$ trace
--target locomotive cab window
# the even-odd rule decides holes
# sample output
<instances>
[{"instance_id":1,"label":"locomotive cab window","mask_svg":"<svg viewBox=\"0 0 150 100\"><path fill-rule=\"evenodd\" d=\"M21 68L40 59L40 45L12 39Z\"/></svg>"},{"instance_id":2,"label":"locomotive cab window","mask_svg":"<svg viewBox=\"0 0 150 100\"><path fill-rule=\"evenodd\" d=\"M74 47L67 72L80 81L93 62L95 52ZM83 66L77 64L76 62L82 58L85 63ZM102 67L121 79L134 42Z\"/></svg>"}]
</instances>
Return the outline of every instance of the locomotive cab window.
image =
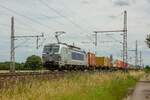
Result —
<instances>
[{"instance_id":1,"label":"locomotive cab window","mask_svg":"<svg viewBox=\"0 0 150 100\"><path fill-rule=\"evenodd\" d=\"M58 53L59 51L59 46L45 46L44 49L44 53Z\"/></svg>"}]
</instances>

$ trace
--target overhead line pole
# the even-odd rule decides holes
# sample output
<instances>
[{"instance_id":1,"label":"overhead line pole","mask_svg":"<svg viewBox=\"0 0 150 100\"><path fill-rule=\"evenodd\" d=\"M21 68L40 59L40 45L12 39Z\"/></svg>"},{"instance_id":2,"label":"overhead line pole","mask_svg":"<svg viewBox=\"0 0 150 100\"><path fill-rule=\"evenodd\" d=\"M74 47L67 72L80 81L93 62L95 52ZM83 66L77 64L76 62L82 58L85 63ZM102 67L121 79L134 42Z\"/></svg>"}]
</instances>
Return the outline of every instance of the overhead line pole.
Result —
<instances>
[{"instance_id":1,"label":"overhead line pole","mask_svg":"<svg viewBox=\"0 0 150 100\"><path fill-rule=\"evenodd\" d=\"M136 39L135 50L135 65L137 68L138 64L138 43Z\"/></svg>"},{"instance_id":2,"label":"overhead line pole","mask_svg":"<svg viewBox=\"0 0 150 100\"><path fill-rule=\"evenodd\" d=\"M140 53L140 60L138 59L138 41L136 39L135 46L135 50L127 50L130 51L134 51L135 53L135 67L138 67L138 62L140 61L141 61L141 55ZM141 64L141 62L140 62L140 66ZM141 53L141 50L140 52Z\"/></svg>"},{"instance_id":3,"label":"overhead line pole","mask_svg":"<svg viewBox=\"0 0 150 100\"><path fill-rule=\"evenodd\" d=\"M142 51L140 51L140 67L142 67Z\"/></svg>"},{"instance_id":4,"label":"overhead line pole","mask_svg":"<svg viewBox=\"0 0 150 100\"><path fill-rule=\"evenodd\" d=\"M14 48L15 44L14 40L15 42L14 35L14 17L11 17L11 46L10 50L11 48L10 53L10 72L13 72L11 73L15 72L15 46Z\"/></svg>"},{"instance_id":5,"label":"overhead line pole","mask_svg":"<svg viewBox=\"0 0 150 100\"><path fill-rule=\"evenodd\" d=\"M127 66L126 65L125 63L128 63L128 53L127 40L127 11L124 11L124 27L123 31L124 29L123 33L124 31L123 38L123 62L126 62L124 63L124 67L129 67Z\"/></svg>"},{"instance_id":6,"label":"overhead line pole","mask_svg":"<svg viewBox=\"0 0 150 100\"><path fill-rule=\"evenodd\" d=\"M14 73L15 71L15 48L16 50L15 44L15 40L18 38L37 38L36 42L37 46L37 50L38 49L38 45L39 39L40 37L44 37L44 36L43 32L42 35L38 35L26 36L15 36L14 22L14 17L11 17L11 46L10 50L11 48L10 53L10 72Z\"/></svg>"},{"instance_id":7,"label":"overhead line pole","mask_svg":"<svg viewBox=\"0 0 150 100\"><path fill-rule=\"evenodd\" d=\"M97 54L97 33L95 33L95 43L94 41L95 45L95 54Z\"/></svg>"},{"instance_id":8,"label":"overhead line pole","mask_svg":"<svg viewBox=\"0 0 150 100\"><path fill-rule=\"evenodd\" d=\"M116 32L123 32L123 59L122 57L123 61L124 63L125 61L124 65L123 63L124 67L128 67L126 65L125 63L129 63L128 62L128 54L127 41L127 11L124 11L124 25L123 30L117 30L103 31L94 31L95 34L99 33L103 33Z\"/></svg>"},{"instance_id":9,"label":"overhead line pole","mask_svg":"<svg viewBox=\"0 0 150 100\"><path fill-rule=\"evenodd\" d=\"M135 47L135 50L129 50L127 51L135 52L135 57L134 55L135 63L135 68L137 66L136 61L137 63L136 56L136 51L137 51Z\"/></svg>"}]
</instances>

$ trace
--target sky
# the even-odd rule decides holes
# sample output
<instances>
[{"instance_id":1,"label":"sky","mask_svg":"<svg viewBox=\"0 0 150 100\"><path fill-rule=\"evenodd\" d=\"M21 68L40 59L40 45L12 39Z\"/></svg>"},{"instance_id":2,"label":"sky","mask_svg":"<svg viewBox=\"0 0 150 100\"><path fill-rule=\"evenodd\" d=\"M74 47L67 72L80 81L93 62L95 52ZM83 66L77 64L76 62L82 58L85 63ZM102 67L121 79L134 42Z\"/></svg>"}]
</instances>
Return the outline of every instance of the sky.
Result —
<instances>
[{"instance_id":1,"label":"sky","mask_svg":"<svg viewBox=\"0 0 150 100\"><path fill-rule=\"evenodd\" d=\"M149 59L150 53L150 49L146 46L145 41L146 36L150 31L150 0L0 0L0 61L10 61L10 31L11 17L14 16L15 22L15 36L32 35L41 35L41 33L44 33L44 38L40 38L39 42L40 48L36 50L36 38L23 38L15 40L16 52L16 61L20 62L24 62L28 56L35 54L41 56L42 52L43 46L48 43L53 43L57 41L54 36L56 31L65 31L66 33L60 37L61 42L65 42L69 44L74 44L80 47L85 50L94 52L96 50L98 56L108 56L113 55L114 59L121 59L121 55L122 45L118 42L122 41L122 37L121 33L110 33L110 35L104 34L98 34L98 44L97 48L94 47L93 42L94 40L93 31L114 30L118 30L123 29L123 13L126 9L128 16L128 50L135 50L135 41L138 40L138 51L142 51L143 62L145 65L150 64ZM134 65L134 60L135 54L134 52L128 52L129 58L132 58L128 61Z\"/></svg>"}]
</instances>

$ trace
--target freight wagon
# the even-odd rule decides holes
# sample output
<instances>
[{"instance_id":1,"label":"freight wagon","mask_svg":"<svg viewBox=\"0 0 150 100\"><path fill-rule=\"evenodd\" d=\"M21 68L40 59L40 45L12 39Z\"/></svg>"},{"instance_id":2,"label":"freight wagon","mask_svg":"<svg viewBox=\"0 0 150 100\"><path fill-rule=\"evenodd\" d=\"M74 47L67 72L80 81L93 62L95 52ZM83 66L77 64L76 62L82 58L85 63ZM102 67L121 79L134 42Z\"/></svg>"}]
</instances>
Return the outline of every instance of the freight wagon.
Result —
<instances>
[{"instance_id":1,"label":"freight wagon","mask_svg":"<svg viewBox=\"0 0 150 100\"><path fill-rule=\"evenodd\" d=\"M106 57L96 57L96 68L109 68L113 66L111 66L112 64L110 58Z\"/></svg>"},{"instance_id":2,"label":"freight wagon","mask_svg":"<svg viewBox=\"0 0 150 100\"><path fill-rule=\"evenodd\" d=\"M96 57L94 53L88 52L87 54L88 64L88 68L91 69L95 69L96 65Z\"/></svg>"},{"instance_id":3,"label":"freight wagon","mask_svg":"<svg viewBox=\"0 0 150 100\"><path fill-rule=\"evenodd\" d=\"M119 69L126 69L128 66L129 65L121 60L116 60L114 64L115 67Z\"/></svg>"}]
</instances>

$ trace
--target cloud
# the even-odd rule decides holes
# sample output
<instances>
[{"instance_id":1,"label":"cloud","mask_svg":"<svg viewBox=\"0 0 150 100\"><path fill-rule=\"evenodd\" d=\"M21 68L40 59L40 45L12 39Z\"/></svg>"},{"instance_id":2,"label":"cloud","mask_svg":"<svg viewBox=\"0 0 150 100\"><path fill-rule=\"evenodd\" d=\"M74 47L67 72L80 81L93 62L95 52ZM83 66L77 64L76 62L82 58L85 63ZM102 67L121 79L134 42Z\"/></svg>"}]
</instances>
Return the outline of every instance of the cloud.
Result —
<instances>
[{"instance_id":1,"label":"cloud","mask_svg":"<svg viewBox=\"0 0 150 100\"><path fill-rule=\"evenodd\" d=\"M150 0L146 0L146 1L150 3Z\"/></svg>"},{"instance_id":2,"label":"cloud","mask_svg":"<svg viewBox=\"0 0 150 100\"><path fill-rule=\"evenodd\" d=\"M112 15L111 15L107 17L110 17L108 18L114 19L118 16Z\"/></svg>"},{"instance_id":3,"label":"cloud","mask_svg":"<svg viewBox=\"0 0 150 100\"><path fill-rule=\"evenodd\" d=\"M84 4L89 4L89 1L85 0L80 2Z\"/></svg>"},{"instance_id":4,"label":"cloud","mask_svg":"<svg viewBox=\"0 0 150 100\"><path fill-rule=\"evenodd\" d=\"M112 0L113 4L119 6L129 6L130 4L129 0Z\"/></svg>"},{"instance_id":5,"label":"cloud","mask_svg":"<svg viewBox=\"0 0 150 100\"><path fill-rule=\"evenodd\" d=\"M87 4L96 3L99 1L97 0L81 0L82 5L83 4Z\"/></svg>"}]
</instances>

